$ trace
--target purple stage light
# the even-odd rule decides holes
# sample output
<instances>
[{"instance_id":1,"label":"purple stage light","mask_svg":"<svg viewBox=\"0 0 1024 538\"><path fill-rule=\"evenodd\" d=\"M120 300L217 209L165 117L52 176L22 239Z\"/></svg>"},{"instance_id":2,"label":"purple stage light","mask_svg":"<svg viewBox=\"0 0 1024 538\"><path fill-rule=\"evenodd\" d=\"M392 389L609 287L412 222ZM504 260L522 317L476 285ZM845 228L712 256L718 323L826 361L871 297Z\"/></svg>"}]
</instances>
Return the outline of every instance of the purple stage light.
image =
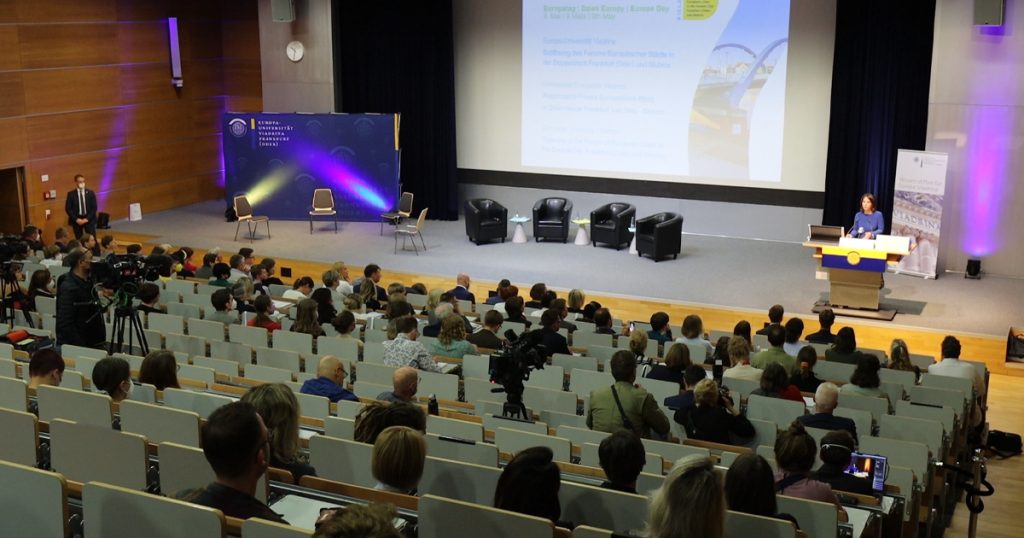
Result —
<instances>
[{"instance_id":1,"label":"purple stage light","mask_svg":"<svg viewBox=\"0 0 1024 538\"><path fill-rule=\"evenodd\" d=\"M1007 143L1011 134L1013 117L1002 107L977 107L971 122L967 142L965 187L963 191L966 225L963 229L961 243L964 252L975 258L983 257L996 251L1002 246L1003 240L1000 224L1001 195L1007 187L1006 182L1007 160L1012 156Z\"/></svg>"},{"instance_id":2,"label":"purple stage light","mask_svg":"<svg viewBox=\"0 0 1024 538\"><path fill-rule=\"evenodd\" d=\"M367 182L362 179L336 156L321 148L311 148L304 151L300 149L296 152L304 162L302 162L302 167L314 172L319 178L332 186L348 192L381 211L386 211L392 208L393 204L388 202Z\"/></svg>"}]
</instances>

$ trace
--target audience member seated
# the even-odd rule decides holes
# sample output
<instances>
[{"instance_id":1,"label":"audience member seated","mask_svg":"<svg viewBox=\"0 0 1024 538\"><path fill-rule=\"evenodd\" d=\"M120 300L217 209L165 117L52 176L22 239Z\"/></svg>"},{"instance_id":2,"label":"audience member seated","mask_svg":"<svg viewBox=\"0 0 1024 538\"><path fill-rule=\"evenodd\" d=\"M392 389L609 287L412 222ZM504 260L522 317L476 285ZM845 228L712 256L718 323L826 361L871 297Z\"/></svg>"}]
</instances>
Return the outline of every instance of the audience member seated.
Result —
<instances>
[{"instance_id":1,"label":"audience member seated","mask_svg":"<svg viewBox=\"0 0 1024 538\"><path fill-rule=\"evenodd\" d=\"M133 384L131 378L130 365L125 359L117 357L107 357L100 360L94 365L91 377L94 391L105 393L115 402L119 402L128 398L133 390Z\"/></svg>"},{"instance_id":2,"label":"audience member seated","mask_svg":"<svg viewBox=\"0 0 1024 538\"><path fill-rule=\"evenodd\" d=\"M655 312L650 318L649 323L652 328L648 332L648 337L661 343L671 342L673 338L669 325L670 321L668 314L664 312Z\"/></svg>"},{"instance_id":3,"label":"audience member seated","mask_svg":"<svg viewBox=\"0 0 1024 538\"><path fill-rule=\"evenodd\" d=\"M252 405L260 415L269 432L270 452L270 466L287 470L291 473L296 483L305 475L317 476L313 467L298 460L298 453L300 446L299 430L300 412L298 401L290 388L282 383L268 383L252 387L242 396L241 401Z\"/></svg>"},{"instance_id":4,"label":"audience member seated","mask_svg":"<svg viewBox=\"0 0 1024 538\"><path fill-rule=\"evenodd\" d=\"M813 393L823 381L816 376L813 369L817 361L817 351L811 346L808 345L801 348L797 354L798 368L797 372L790 379L790 384L795 385L802 392L808 392Z\"/></svg>"},{"instance_id":5,"label":"audience member seated","mask_svg":"<svg viewBox=\"0 0 1024 538\"><path fill-rule=\"evenodd\" d=\"M236 254L229 257L230 275L228 280L233 283L239 278L248 276L248 266L246 263L246 257L242 254Z\"/></svg>"},{"instance_id":6,"label":"audience member seated","mask_svg":"<svg viewBox=\"0 0 1024 538\"><path fill-rule=\"evenodd\" d=\"M395 321L404 316L415 316L415 310L406 300L406 296L401 293L396 293L389 296L389 300L386 306L383 318L389 320L386 329L386 335L389 340L394 339L397 335L397 330L395 326Z\"/></svg>"},{"instance_id":7,"label":"audience member seated","mask_svg":"<svg viewBox=\"0 0 1024 538\"><path fill-rule=\"evenodd\" d=\"M682 335L674 341L689 345L701 346L705 348L705 357L693 357L700 362L704 362L705 358L711 357L713 353L714 349L711 343L706 339L701 318L696 315L692 314L685 317L681 329Z\"/></svg>"},{"instance_id":8,"label":"audience member seated","mask_svg":"<svg viewBox=\"0 0 1024 538\"><path fill-rule=\"evenodd\" d=\"M544 308L541 302L548 290L544 283L535 283L531 288L529 293L530 301L526 302L524 306L526 308L532 308L537 309Z\"/></svg>"},{"instance_id":9,"label":"audience member seated","mask_svg":"<svg viewBox=\"0 0 1024 538\"><path fill-rule=\"evenodd\" d=\"M665 407L676 411L676 415L682 410L695 405L694 398L694 389L699 382L707 378L706 371L700 366L692 364L685 368L683 378L680 384L683 391L678 395L665 398L663 403Z\"/></svg>"},{"instance_id":10,"label":"audience member seated","mask_svg":"<svg viewBox=\"0 0 1024 538\"><path fill-rule=\"evenodd\" d=\"M247 276L238 278L230 287L230 291L234 300L234 307L239 313L250 312L254 312L253 302L255 294L254 286L252 280Z\"/></svg>"},{"instance_id":11,"label":"audience member seated","mask_svg":"<svg viewBox=\"0 0 1024 538\"><path fill-rule=\"evenodd\" d=\"M650 438L652 430L660 436L664 436L669 432L670 426L668 419L658 406L652 395L642 388L634 385L636 378L636 363L632 353L623 350L615 353L611 359L611 373L615 382L612 386L593 390L590 395L590 406L586 421L588 428L597 431L612 433L621 429L627 429L644 438Z\"/></svg>"},{"instance_id":12,"label":"audience member seated","mask_svg":"<svg viewBox=\"0 0 1024 538\"><path fill-rule=\"evenodd\" d=\"M462 318L453 315L448 317L441 322L441 329L436 340L431 343L430 350L433 355L456 358L461 358L466 354L474 354L478 353L477 347L466 339L466 333Z\"/></svg>"},{"instance_id":13,"label":"audience member seated","mask_svg":"<svg viewBox=\"0 0 1024 538\"><path fill-rule=\"evenodd\" d=\"M43 248L43 258L39 263L45 267L49 268L54 267L62 266L62 259L63 255L59 246L57 245L48 245Z\"/></svg>"},{"instance_id":14,"label":"audience member seated","mask_svg":"<svg viewBox=\"0 0 1024 538\"><path fill-rule=\"evenodd\" d=\"M763 370L751 366L750 361L750 345L743 337L734 335L730 338L728 346L728 351L730 362L732 366L723 372L723 383L728 385L727 381L730 379L741 379L755 381L759 382L763 374Z\"/></svg>"},{"instance_id":15,"label":"audience member seated","mask_svg":"<svg viewBox=\"0 0 1024 538\"><path fill-rule=\"evenodd\" d=\"M29 224L23 228L21 240L26 243L31 251L34 252L44 249L44 246L41 240L41 233L38 227L31 224Z\"/></svg>"},{"instance_id":16,"label":"audience member seated","mask_svg":"<svg viewBox=\"0 0 1024 538\"><path fill-rule=\"evenodd\" d=\"M580 321L592 323L596 323L596 312L602 308L601 304L595 301L589 301L583 308L579 318Z\"/></svg>"},{"instance_id":17,"label":"audience member seated","mask_svg":"<svg viewBox=\"0 0 1024 538\"><path fill-rule=\"evenodd\" d=\"M331 270L335 271L339 277L337 287L333 289L342 297L352 294L354 289L351 283L347 265L341 261L337 261L332 265ZM336 303L340 303L340 301L336 299ZM425 290L422 294L426 294ZM326 286L326 279L324 279L325 283Z\"/></svg>"},{"instance_id":18,"label":"audience member seated","mask_svg":"<svg viewBox=\"0 0 1024 538\"><path fill-rule=\"evenodd\" d=\"M371 462L371 473L377 481L374 489L409 495L417 495L417 488L423 473L427 449L423 434L407 426L391 426L381 431L374 443Z\"/></svg>"},{"instance_id":19,"label":"audience member seated","mask_svg":"<svg viewBox=\"0 0 1024 538\"><path fill-rule=\"evenodd\" d=\"M30 278L27 296L28 308L33 311L37 311L36 298L38 297L55 298L55 292L52 276L49 270L44 268L34 271Z\"/></svg>"},{"instance_id":20,"label":"audience member seated","mask_svg":"<svg viewBox=\"0 0 1024 538\"><path fill-rule=\"evenodd\" d=\"M752 357L751 364L755 367L764 370L770 364L776 363L781 365L788 374L794 373L796 362L794 357L787 354L783 347L785 340L785 330L783 326L778 324L773 324L768 327L768 332L767 336L770 346L769 348L758 353Z\"/></svg>"},{"instance_id":21,"label":"audience member seated","mask_svg":"<svg viewBox=\"0 0 1024 538\"><path fill-rule=\"evenodd\" d=\"M540 306L534 312L530 313L530 316L539 317L543 312L551 307L552 302L558 298L557 293L553 290L548 289L544 293L540 300Z\"/></svg>"},{"instance_id":22,"label":"audience member seated","mask_svg":"<svg viewBox=\"0 0 1024 538\"><path fill-rule=\"evenodd\" d=\"M483 304L495 305L504 301L506 297L503 295L512 283L507 279L501 279L499 282L494 292L489 292L489 295Z\"/></svg>"},{"instance_id":23,"label":"audience member seated","mask_svg":"<svg viewBox=\"0 0 1024 538\"><path fill-rule=\"evenodd\" d=\"M325 333L318 319L318 305L316 301L312 299L302 299L296 305L296 318L290 329L291 332L310 334L315 339Z\"/></svg>"},{"instance_id":24,"label":"audience member seated","mask_svg":"<svg viewBox=\"0 0 1024 538\"><path fill-rule=\"evenodd\" d=\"M850 364L856 365L863 354L857 350L856 336L853 328L849 327L843 327L838 331L831 347L825 351L825 359L830 362Z\"/></svg>"},{"instance_id":25,"label":"audience member seated","mask_svg":"<svg viewBox=\"0 0 1024 538\"><path fill-rule=\"evenodd\" d=\"M721 480L710 458L692 454L677 461L659 489L653 495L650 503L647 533L648 538L675 538L684 537L723 538L726 507Z\"/></svg>"},{"instance_id":26,"label":"audience member seated","mask_svg":"<svg viewBox=\"0 0 1024 538\"><path fill-rule=\"evenodd\" d=\"M586 304L586 300L585 291L575 288L570 290L567 296L567 310L573 316L569 319L577 319L582 314L584 305Z\"/></svg>"},{"instance_id":27,"label":"audience member seated","mask_svg":"<svg viewBox=\"0 0 1024 538\"><path fill-rule=\"evenodd\" d=\"M854 371L848 383L844 384L841 389L841 394L851 394L859 396L883 398L889 403L887 412L892 413L892 404L889 400L888 395L880 389L881 382L879 377L880 363L876 356L867 354L863 354L860 358Z\"/></svg>"},{"instance_id":28,"label":"audience member seated","mask_svg":"<svg viewBox=\"0 0 1024 538\"><path fill-rule=\"evenodd\" d=\"M814 464L817 450L814 438L806 432L803 425L794 421L786 431L779 434L776 440L774 449L778 470L775 475L777 492L783 495L834 504L842 510L829 485L812 478L811 471Z\"/></svg>"},{"instance_id":29,"label":"audience member seated","mask_svg":"<svg viewBox=\"0 0 1024 538\"><path fill-rule=\"evenodd\" d=\"M397 333L395 339L383 342L384 351L383 361L385 365L393 367L410 366L419 369L434 372L441 372L441 368L434 361L430 352L417 339L419 335L417 320L412 316L405 316L395 320Z\"/></svg>"},{"instance_id":30,"label":"audience member seated","mask_svg":"<svg viewBox=\"0 0 1024 538\"><path fill-rule=\"evenodd\" d=\"M387 296L386 289L380 286L379 283L382 277L382 271L380 266L376 264L369 264L364 267L363 278L360 282L353 286L353 292L361 295L366 303L368 308L370 308L370 303L366 301L367 297L373 299L377 304L374 310L379 309L381 303L387 300ZM367 287L372 288L373 292L367 291Z\"/></svg>"},{"instance_id":31,"label":"audience member seated","mask_svg":"<svg viewBox=\"0 0 1024 538\"><path fill-rule=\"evenodd\" d=\"M797 520L791 515L778 513L774 473L768 461L758 454L749 453L738 456L726 472L724 486L728 510L765 517L790 521L799 528Z\"/></svg>"},{"instance_id":32,"label":"audience member seated","mask_svg":"<svg viewBox=\"0 0 1024 538\"><path fill-rule=\"evenodd\" d=\"M475 295L469 291L471 280L468 274L464 273L459 273L456 278L456 286L448 292L457 299L471 302L472 304L476 304Z\"/></svg>"},{"instance_id":33,"label":"audience member seated","mask_svg":"<svg viewBox=\"0 0 1024 538\"><path fill-rule=\"evenodd\" d=\"M329 324L337 314L337 312L331 292L328 288L317 288L311 295L311 299L317 303L317 320L318 324Z\"/></svg>"},{"instance_id":34,"label":"audience member seated","mask_svg":"<svg viewBox=\"0 0 1024 538\"><path fill-rule=\"evenodd\" d=\"M405 426L425 434L426 428L426 415L421 407L416 405L402 402L391 403L379 402L370 402L359 411L355 418L353 439L358 442L374 444L382 431L389 427L396 426Z\"/></svg>"},{"instance_id":35,"label":"audience member seated","mask_svg":"<svg viewBox=\"0 0 1024 538\"><path fill-rule=\"evenodd\" d=\"M51 348L44 348L36 351L32 354L28 365L29 373L29 378L28 389L35 389L42 385L53 386L59 386L61 383L65 366L65 362L59 353Z\"/></svg>"},{"instance_id":36,"label":"audience member seated","mask_svg":"<svg viewBox=\"0 0 1024 538\"><path fill-rule=\"evenodd\" d=\"M539 343L544 346L549 358L553 353L570 354L566 338L558 333L560 322L560 315L553 309L549 309L544 311L540 321L541 327L539 330Z\"/></svg>"},{"instance_id":37,"label":"audience member seated","mask_svg":"<svg viewBox=\"0 0 1024 538\"><path fill-rule=\"evenodd\" d=\"M177 493L175 497L181 500L218 509L226 516L244 519L256 517L275 522L287 524L283 517L255 498L257 484L270 465L270 433L257 411L251 404L239 401L227 404L215 410L202 425L201 438L203 451L216 476L216 480L206 487Z\"/></svg>"},{"instance_id":38,"label":"audience member seated","mask_svg":"<svg viewBox=\"0 0 1024 538\"><path fill-rule=\"evenodd\" d=\"M336 337L341 339L354 340L357 344L361 353L363 346L363 342L357 337L357 324L354 314L348 310L342 310L330 321L337 333Z\"/></svg>"},{"instance_id":39,"label":"audience member seated","mask_svg":"<svg viewBox=\"0 0 1024 538\"><path fill-rule=\"evenodd\" d=\"M969 363L961 362L960 358L961 350L961 345L958 339L953 336L946 336L941 343L942 360L928 367L928 374L933 375L952 377L957 377L969 380L973 383L974 391L974 405L972 409L972 426L982 425L985 410L982 404L986 391L984 377Z\"/></svg>"},{"instance_id":40,"label":"audience member seated","mask_svg":"<svg viewBox=\"0 0 1024 538\"><path fill-rule=\"evenodd\" d=\"M849 432L856 442L857 436L856 424L852 419L834 415L834 410L837 406L840 388L831 382L823 382L818 387L814 396L814 413L800 416L796 419L806 427L810 427L831 430L843 430Z\"/></svg>"},{"instance_id":41,"label":"audience member seated","mask_svg":"<svg viewBox=\"0 0 1024 538\"><path fill-rule=\"evenodd\" d=\"M167 388L180 388L179 382L177 376L178 366L173 352L165 350L151 351L143 360L139 372L139 382L152 385L161 392Z\"/></svg>"},{"instance_id":42,"label":"audience member seated","mask_svg":"<svg viewBox=\"0 0 1024 538\"><path fill-rule=\"evenodd\" d=\"M213 266L209 283L208 285L229 288L233 283L228 279L231 275L231 270L230 266L224 263L218 263Z\"/></svg>"},{"instance_id":43,"label":"audience member seated","mask_svg":"<svg viewBox=\"0 0 1024 538\"><path fill-rule=\"evenodd\" d=\"M260 261L260 265L264 266L267 270L269 276L264 282L266 286L275 285L281 285L285 284L276 275L275 269L276 267L276 261L272 258L265 258Z\"/></svg>"},{"instance_id":44,"label":"audience member seated","mask_svg":"<svg viewBox=\"0 0 1024 538\"><path fill-rule=\"evenodd\" d=\"M524 314L524 305L523 298L518 296L514 296L507 299L504 304L504 308L506 313L505 319L509 322L522 323L528 331L533 323Z\"/></svg>"},{"instance_id":45,"label":"audience member seated","mask_svg":"<svg viewBox=\"0 0 1024 538\"><path fill-rule=\"evenodd\" d=\"M783 346L784 351L791 356L796 357L801 349L806 344L800 341L804 328L804 323L802 319L794 317L788 320L785 325L785 340Z\"/></svg>"},{"instance_id":46,"label":"audience member seated","mask_svg":"<svg viewBox=\"0 0 1024 538\"><path fill-rule=\"evenodd\" d=\"M724 444L741 444L732 441L731 435L746 439L754 436L755 431L749 420L738 411L730 398L720 394L717 383L712 379L705 378L698 383L694 390L694 398L695 406L686 408L676 412L674 419L685 428L688 438Z\"/></svg>"},{"instance_id":47,"label":"audience member seated","mask_svg":"<svg viewBox=\"0 0 1024 538\"><path fill-rule=\"evenodd\" d=\"M783 306L779 304L776 304L769 308L768 314L769 322L761 329L755 332L756 334L763 335L768 335L769 329L773 326L781 326L785 311Z\"/></svg>"},{"instance_id":48,"label":"audience member seated","mask_svg":"<svg viewBox=\"0 0 1024 538\"><path fill-rule=\"evenodd\" d=\"M905 371L910 371L915 373L915 383L919 380L921 372L919 367L912 364L908 347L905 341L901 339L894 339L890 345L889 354L889 361L888 368L892 370Z\"/></svg>"},{"instance_id":49,"label":"audience member seated","mask_svg":"<svg viewBox=\"0 0 1024 538\"><path fill-rule=\"evenodd\" d=\"M646 463L645 448L639 437L629 430L619 430L602 440L599 446L599 461L607 479L601 484L602 488L611 489L627 493L637 494L636 486L638 477Z\"/></svg>"},{"instance_id":50,"label":"audience member seated","mask_svg":"<svg viewBox=\"0 0 1024 538\"><path fill-rule=\"evenodd\" d=\"M734 326L733 335L742 337L745 341L751 351L754 349L752 341L751 331L751 327L749 322L745 320L741 320Z\"/></svg>"},{"instance_id":51,"label":"audience member seated","mask_svg":"<svg viewBox=\"0 0 1024 538\"><path fill-rule=\"evenodd\" d=\"M323 287L317 289L324 289L328 291L332 304L337 305L341 305L346 294L341 291L342 281L340 273L334 269L327 269L321 276ZM349 294L351 287L349 285Z\"/></svg>"},{"instance_id":52,"label":"audience member seated","mask_svg":"<svg viewBox=\"0 0 1024 538\"><path fill-rule=\"evenodd\" d=\"M397 529L395 524L397 513L393 505L372 503L365 505L354 503L341 508L322 510L320 518L316 521L313 538L402 538L407 536Z\"/></svg>"},{"instance_id":53,"label":"audience member seated","mask_svg":"<svg viewBox=\"0 0 1024 538\"><path fill-rule=\"evenodd\" d=\"M274 312L274 307L272 299L268 296L264 295L259 295L254 301L255 316L248 322L247 326L261 327L270 332L281 329L282 325L270 317Z\"/></svg>"},{"instance_id":54,"label":"audience member seated","mask_svg":"<svg viewBox=\"0 0 1024 538\"><path fill-rule=\"evenodd\" d=\"M731 336L720 336L714 345L714 349L712 355L704 360L704 364L711 365L719 364L726 368L731 367L731 360L729 357L728 347Z\"/></svg>"},{"instance_id":55,"label":"audience member seated","mask_svg":"<svg viewBox=\"0 0 1024 538\"><path fill-rule=\"evenodd\" d=\"M844 472L851 462L851 455L855 448L855 440L849 432L844 430L835 430L822 436L819 454L822 464L814 474L814 479L827 484L834 490L864 495L874 495L873 486L871 480L850 474Z\"/></svg>"},{"instance_id":56,"label":"audience member seated","mask_svg":"<svg viewBox=\"0 0 1024 538\"><path fill-rule=\"evenodd\" d=\"M358 401L356 395L345 388L345 381L347 374L341 361L336 357L328 355L321 358L318 364L317 377L306 380L300 388L300 393L321 396L328 398L330 402L335 403L341 400Z\"/></svg>"},{"instance_id":57,"label":"audience member seated","mask_svg":"<svg viewBox=\"0 0 1024 538\"><path fill-rule=\"evenodd\" d=\"M557 526L573 527L560 522L561 508L558 494L560 487L560 469L553 459L553 452L549 447L538 446L525 449L517 453L505 467L498 479L494 495L494 508L547 519Z\"/></svg>"},{"instance_id":58,"label":"audience member seated","mask_svg":"<svg viewBox=\"0 0 1024 538\"><path fill-rule=\"evenodd\" d=\"M140 286L136 296L141 303L136 307L139 312L152 313L166 313L166 309L159 305L160 293L160 287L151 282L145 282Z\"/></svg>"},{"instance_id":59,"label":"audience member seated","mask_svg":"<svg viewBox=\"0 0 1024 538\"><path fill-rule=\"evenodd\" d=\"M202 264L195 272L195 277L201 279L206 279L208 280L213 277L213 268L215 263L217 263L218 254L209 250L203 257Z\"/></svg>"},{"instance_id":60,"label":"audience member seated","mask_svg":"<svg viewBox=\"0 0 1024 538\"><path fill-rule=\"evenodd\" d=\"M645 377L651 370L656 361L655 357L646 357L647 348L649 341L648 336L642 331L633 331L629 336L628 346L630 351L634 356L636 362L639 368L638 377Z\"/></svg>"},{"instance_id":61,"label":"audience member seated","mask_svg":"<svg viewBox=\"0 0 1024 538\"><path fill-rule=\"evenodd\" d=\"M282 294L282 298L291 300L298 301L308 298L314 287L314 282L312 278L308 276L302 276L294 281L293 286L291 290L287 290Z\"/></svg>"},{"instance_id":62,"label":"audience member seated","mask_svg":"<svg viewBox=\"0 0 1024 538\"><path fill-rule=\"evenodd\" d=\"M428 324L423 329L423 336L432 337L436 338L440 333L442 320L454 315L454 306L449 302L442 300L433 310L433 322L428 318Z\"/></svg>"},{"instance_id":63,"label":"audience member seated","mask_svg":"<svg viewBox=\"0 0 1024 538\"><path fill-rule=\"evenodd\" d=\"M504 319L501 313L493 309L486 312L483 317L484 327L480 330L475 332L467 337L467 340L478 348L493 349L502 349L504 341L501 335L501 329Z\"/></svg>"},{"instance_id":64,"label":"audience member seated","mask_svg":"<svg viewBox=\"0 0 1024 538\"><path fill-rule=\"evenodd\" d=\"M592 317L595 327L595 333L602 334L617 335L613 328L613 318L608 308L599 308L594 310ZM585 318L586 314L584 311L583 315Z\"/></svg>"},{"instance_id":65,"label":"audience member seated","mask_svg":"<svg viewBox=\"0 0 1024 538\"><path fill-rule=\"evenodd\" d=\"M831 308L824 308L819 314L819 321L820 327L819 331L807 335L806 340L811 343L831 344L835 341L835 335L830 331L835 321L835 314Z\"/></svg>"},{"instance_id":66,"label":"audience member seated","mask_svg":"<svg viewBox=\"0 0 1024 538\"><path fill-rule=\"evenodd\" d=\"M573 323L567 320L569 313L567 303L565 299L558 298L551 301L549 308L555 311L559 316L559 329L564 329L571 333L575 331L578 327Z\"/></svg>"},{"instance_id":67,"label":"audience member seated","mask_svg":"<svg viewBox=\"0 0 1024 538\"><path fill-rule=\"evenodd\" d=\"M763 370L759 388L752 391L750 395L756 395L802 402L804 402L802 395L797 387L789 383L789 374L779 363L771 363Z\"/></svg>"},{"instance_id":68,"label":"audience member seated","mask_svg":"<svg viewBox=\"0 0 1024 538\"><path fill-rule=\"evenodd\" d=\"M240 323L239 317L233 309L233 299L230 291L226 289L218 289L213 292L210 297L211 304L214 309L214 312L208 312L204 319L208 321L216 321L220 322L226 326Z\"/></svg>"},{"instance_id":69,"label":"audience member seated","mask_svg":"<svg viewBox=\"0 0 1024 538\"><path fill-rule=\"evenodd\" d=\"M646 375L646 378L682 384L684 371L688 367L692 365L688 347L683 344L673 343L666 352L664 358L664 364L657 364L653 365ZM643 335L646 340L646 334L641 331L635 331L636 334Z\"/></svg>"},{"instance_id":70,"label":"audience member seated","mask_svg":"<svg viewBox=\"0 0 1024 538\"><path fill-rule=\"evenodd\" d=\"M411 367L405 366L396 369L393 374L393 391L383 392L376 397L377 400L393 403L406 403L413 402L418 389L419 374L417 369Z\"/></svg>"}]
</instances>

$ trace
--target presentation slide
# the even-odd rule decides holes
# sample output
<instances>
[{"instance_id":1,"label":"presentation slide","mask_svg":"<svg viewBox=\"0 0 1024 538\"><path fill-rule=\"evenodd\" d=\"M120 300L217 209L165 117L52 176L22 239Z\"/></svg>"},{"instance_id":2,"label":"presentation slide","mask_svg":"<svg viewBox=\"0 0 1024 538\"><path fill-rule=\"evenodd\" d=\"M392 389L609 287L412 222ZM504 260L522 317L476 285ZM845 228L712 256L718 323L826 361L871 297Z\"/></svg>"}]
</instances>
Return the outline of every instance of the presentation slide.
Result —
<instances>
[{"instance_id":1,"label":"presentation slide","mask_svg":"<svg viewBox=\"0 0 1024 538\"><path fill-rule=\"evenodd\" d=\"M721 180L724 184L753 182L778 183L782 181L790 16L790 0L612 0L594 3L553 0L522 0L521 166L528 168L618 172L686 178L698 177Z\"/></svg>"}]
</instances>

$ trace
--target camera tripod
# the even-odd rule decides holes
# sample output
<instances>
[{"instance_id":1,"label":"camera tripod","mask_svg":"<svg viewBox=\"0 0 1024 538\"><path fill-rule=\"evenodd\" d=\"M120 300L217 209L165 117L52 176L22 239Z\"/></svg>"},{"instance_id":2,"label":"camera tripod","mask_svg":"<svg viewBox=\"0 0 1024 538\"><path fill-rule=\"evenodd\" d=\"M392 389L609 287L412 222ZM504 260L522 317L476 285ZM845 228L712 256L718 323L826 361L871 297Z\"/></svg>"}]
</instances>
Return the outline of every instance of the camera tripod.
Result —
<instances>
[{"instance_id":1,"label":"camera tripod","mask_svg":"<svg viewBox=\"0 0 1024 538\"><path fill-rule=\"evenodd\" d=\"M524 386L521 380L509 380L500 388L491 389L491 392L506 392L506 399L502 409L502 417L516 419L526 421L532 421L523 402L523 398Z\"/></svg>"},{"instance_id":2,"label":"camera tripod","mask_svg":"<svg viewBox=\"0 0 1024 538\"><path fill-rule=\"evenodd\" d=\"M7 262L0 276L0 297L2 297L3 307L0 311L0 322L7 324L13 324L17 322L16 315L19 310L22 314L27 324L30 328L35 328L33 319L26 307L24 298L21 299L20 307L15 307L15 301L17 297L21 295L21 288L15 276L12 266Z\"/></svg>"},{"instance_id":3,"label":"camera tripod","mask_svg":"<svg viewBox=\"0 0 1024 538\"><path fill-rule=\"evenodd\" d=\"M129 301L127 305L123 304L115 307L113 324L108 345L108 354L119 353L123 351L126 329L128 333L128 353L131 353L135 344L140 349L142 357L149 354L148 344L137 309Z\"/></svg>"}]
</instances>

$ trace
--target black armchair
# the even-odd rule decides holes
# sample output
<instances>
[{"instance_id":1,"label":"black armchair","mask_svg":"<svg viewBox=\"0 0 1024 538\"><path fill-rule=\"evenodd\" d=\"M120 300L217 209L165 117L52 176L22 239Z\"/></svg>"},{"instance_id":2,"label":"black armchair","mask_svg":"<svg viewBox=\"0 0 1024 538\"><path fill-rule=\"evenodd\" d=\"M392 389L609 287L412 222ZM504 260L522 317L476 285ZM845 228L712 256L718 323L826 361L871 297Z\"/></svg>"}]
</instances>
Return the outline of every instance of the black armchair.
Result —
<instances>
[{"instance_id":1,"label":"black armchair","mask_svg":"<svg viewBox=\"0 0 1024 538\"><path fill-rule=\"evenodd\" d=\"M472 199L465 201L464 208L466 232L470 240L479 245L481 240L486 241L500 238L503 243L507 235L507 209L497 202L489 199Z\"/></svg>"},{"instance_id":2,"label":"black armchair","mask_svg":"<svg viewBox=\"0 0 1024 538\"><path fill-rule=\"evenodd\" d=\"M614 246L617 250L621 249L623 244L628 244L632 239L632 234L628 229L636 212L635 206L624 203L611 203L600 207L591 212L590 218L591 226L591 239L594 246L598 243L604 243Z\"/></svg>"},{"instance_id":3,"label":"black armchair","mask_svg":"<svg viewBox=\"0 0 1024 538\"><path fill-rule=\"evenodd\" d=\"M650 255L656 262L666 256L671 255L676 258L681 249L681 233L683 218L675 213L664 212L649 216L636 221L636 228L637 248L639 256Z\"/></svg>"},{"instance_id":4,"label":"black armchair","mask_svg":"<svg viewBox=\"0 0 1024 538\"><path fill-rule=\"evenodd\" d=\"M533 228L534 236L537 241L541 239L556 239L566 243L568 238L570 217L573 207L573 203L565 198L545 198L538 201L533 208Z\"/></svg>"}]
</instances>

